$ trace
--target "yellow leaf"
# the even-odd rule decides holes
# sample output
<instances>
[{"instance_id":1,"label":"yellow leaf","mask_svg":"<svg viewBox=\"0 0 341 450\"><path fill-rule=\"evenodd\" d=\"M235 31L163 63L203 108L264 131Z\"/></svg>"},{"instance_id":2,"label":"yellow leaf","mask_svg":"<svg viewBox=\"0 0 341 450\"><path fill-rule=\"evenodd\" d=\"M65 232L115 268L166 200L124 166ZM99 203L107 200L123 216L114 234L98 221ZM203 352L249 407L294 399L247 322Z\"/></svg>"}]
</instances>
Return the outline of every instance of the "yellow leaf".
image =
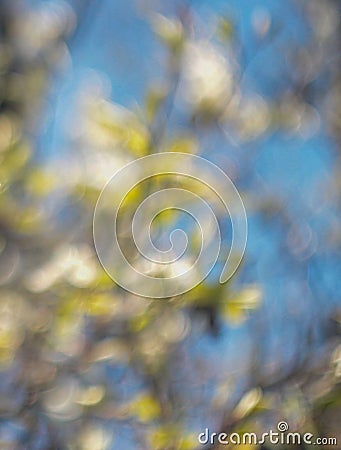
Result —
<instances>
[{"instance_id":1,"label":"yellow leaf","mask_svg":"<svg viewBox=\"0 0 341 450\"><path fill-rule=\"evenodd\" d=\"M183 28L181 22L177 19L170 19L163 16L156 13L152 21L152 24L154 31L157 35L171 50L176 51L180 49L184 41L184 33Z\"/></svg>"},{"instance_id":2,"label":"yellow leaf","mask_svg":"<svg viewBox=\"0 0 341 450\"><path fill-rule=\"evenodd\" d=\"M101 293L92 295L88 298L85 304L85 309L88 314L94 316L106 315L114 313L115 308L115 301L112 295L105 293Z\"/></svg>"},{"instance_id":3,"label":"yellow leaf","mask_svg":"<svg viewBox=\"0 0 341 450\"><path fill-rule=\"evenodd\" d=\"M135 127L131 126L128 130L128 135L126 144L128 149L135 155L140 156L146 155L148 153L149 145L149 136L146 130L142 127Z\"/></svg>"},{"instance_id":4,"label":"yellow leaf","mask_svg":"<svg viewBox=\"0 0 341 450\"><path fill-rule=\"evenodd\" d=\"M147 393L142 393L137 396L130 404L130 413L138 418L142 422L149 422L154 420L158 418L160 414L160 406L156 399L151 395Z\"/></svg>"},{"instance_id":5,"label":"yellow leaf","mask_svg":"<svg viewBox=\"0 0 341 450\"><path fill-rule=\"evenodd\" d=\"M220 19L218 26L218 34L221 39L228 42L230 41L234 34L235 30L234 24L228 18L224 17Z\"/></svg>"},{"instance_id":6,"label":"yellow leaf","mask_svg":"<svg viewBox=\"0 0 341 450\"><path fill-rule=\"evenodd\" d=\"M39 196L43 196L47 194L51 191L54 186L56 181L54 177L50 174L43 170L38 168L36 168L30 173L26 181L26 187L29 192L34 195Z\"/></svg>"},{"instance_id":7,"label":"yellow leaf","mask_svg":"<svg viewBox=\"0 0 341 450\"><path fill-rule=\"evenodd\" d=\"M227 301L221 304L221 311L222 315L226 317L228 321L234 324L240 324L246 319L248 311L255 309L260 305L262 294L262 292L260 288L256 286L248 286L228 298Z\"/></svg>"},{"instance_id":8,"label":"yellow leaf","mask_svg":"<svg viewBox=\"0 0 341 450\"><path fill-rule=\"evenodd\" d=\"M160 85L152 86L147 93L145 102L145 106L147 118L150 124L153 120L163 102L167 95L167 87Z\"/></svg>"},{"instance_id":9,"label":"yellow leaf","mask_svg":"<svg viewBox=\"0 0 341 450\"><path fill-rule=\"evenodd\" d=\"M197 153L198 145L195 139L191 136L187 135L183 135L176 138L172 141L170 143L167 149L167 151L174 152L192 153L190 154Z\"/></svg>"}]
</instances>

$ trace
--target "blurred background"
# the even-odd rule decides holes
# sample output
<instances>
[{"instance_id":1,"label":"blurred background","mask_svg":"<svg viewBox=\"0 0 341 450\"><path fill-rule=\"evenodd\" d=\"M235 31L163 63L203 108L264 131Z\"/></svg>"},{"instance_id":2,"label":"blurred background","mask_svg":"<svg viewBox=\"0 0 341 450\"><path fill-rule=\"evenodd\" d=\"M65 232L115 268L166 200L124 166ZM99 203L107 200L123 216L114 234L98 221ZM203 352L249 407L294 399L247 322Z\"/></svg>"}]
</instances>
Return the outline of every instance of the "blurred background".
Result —
<instances>
[{"instance_id":1,"label":"blurred background","mask_svg":"<svg viewBox=\"0 0 341 450\"><path fill-rule=\"evenodd\" d=\"M248 0L129 0L68 0L1 0L0 7L0 449L161 450L219 448L218 444L202 446L197 437L207 427L213 432L265 432L284 419L293 431L337 438L341 447L341 347L340 332L341 310L341 179L340 2L336 0L290 0L283 2ZM242 266L226 285L219 285L215 274L188 294L165 301L140 299L120 289L105 273L96 257L92 239L92 217L96 201L104 184L119 167L139 157L161 151L178 151L200 155L219 165L230 177L242 195L248 214L249 238ZM250 450L275 448L266 444L224 447Z\"/></svg>"}]
</instances>

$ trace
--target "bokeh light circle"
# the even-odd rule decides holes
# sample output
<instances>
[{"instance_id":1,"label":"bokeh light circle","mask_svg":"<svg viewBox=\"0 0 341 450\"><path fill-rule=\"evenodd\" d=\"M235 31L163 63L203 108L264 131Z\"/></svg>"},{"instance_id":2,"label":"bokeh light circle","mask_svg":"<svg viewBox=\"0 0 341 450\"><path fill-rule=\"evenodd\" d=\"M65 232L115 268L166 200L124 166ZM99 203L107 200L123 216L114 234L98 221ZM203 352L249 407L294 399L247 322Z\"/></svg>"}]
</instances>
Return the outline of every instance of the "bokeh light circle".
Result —
<instances>
[{"instance_id":1,"label":"bokeh light circle","mask_svg":"<svg viewBox=\"0 0 341 450\"><path fill-rule=\"evenodd\" d=\"M101 191L95 208L93 224L93 234L96 251L102 266L115 283L131 293L148 298L168 298L182 294L192 289L204 280L215 266L221 254L222 236L216 211L209 201L187 188L176 187L183 178L202 184L210 190L223 207L223 215L229 217L232 232L231 245L219 279L220 283L224 283L231 278L240 264L245 250L247 238L247 220L244 204L235 186L228 176L216 165L201 157L183 153L168 152L149 155L129 163L115 173ZM153 222L158 215L167 210L176 210L189 216L199 231L201 239L197 254L191 256L191 242L185 231L177 225L168 236L168 245L166 249L160 249L154 244L151 234ZM134 213L130 222L125 224L124 233L118 231L119 216L124 216L125 203L130 195L134 200ZM152 192L145 186L135 198L131 193L145 183L156 184L156 191ZM165 188L154 182L159 176L167 176L168 183ZM175 187L169 187L169 180L174 182ZM127 248L133 249L127 256Z\"/></svg>"}]
</instances>

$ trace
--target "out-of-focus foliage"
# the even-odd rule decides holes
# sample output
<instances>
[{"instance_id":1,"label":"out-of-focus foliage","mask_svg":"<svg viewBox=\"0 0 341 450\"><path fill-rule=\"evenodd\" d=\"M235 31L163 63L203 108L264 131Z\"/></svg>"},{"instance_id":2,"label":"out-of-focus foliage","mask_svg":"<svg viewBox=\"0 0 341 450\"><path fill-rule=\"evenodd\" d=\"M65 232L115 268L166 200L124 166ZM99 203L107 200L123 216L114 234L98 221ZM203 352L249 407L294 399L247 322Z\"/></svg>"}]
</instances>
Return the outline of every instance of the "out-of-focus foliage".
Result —
<instances>
[{"instance_id":1,"label":"out-of-focus foliage","mask_svg":"<svg viewBox=\"0 0 341 450\"><path fill-rule=\"evenodd\" d=\"M166 301L143 300L119 289L106 275L95 256L91 235L92 212L101 189L116 168L133 159L161 150L200 153L213 132L219 129L237 154L234 167L228 166L229 175L240 185L249 210L258 214L262 220L290 231L283 245L283 258L303 263L310 256L305 231L296 227L281 200L270 194L259 199L248 184L249 157L270 133L310 135L319 127L322 113L337 142L340 137L339 60L330 61L338 48L340 14L338 2L313 0L299 3L309 23L308 39L298 47L285 42L290 84L268 96L244 88L245 65L242 40L235 22L228 16L217 17L202 31L188 9L168 18L154 11L147 18L163 53L164 79L149 81L144 102L130 109L115 103L99 89L80 95L78 128L72 134L73 147L68 159L55 168L41 160L36 147L37 137L44 128L49 84L70 64L67 44L76 29L77 15L67 3L44 3L34 9L17 1L3 1L0 7L0 255L0 447L11 449L71 449L94 450L134 448L188 450L198 447L197 435L206 425L225 432L266 431L284 418L295 429L339 438L341 355L339 338L325 339L323 355L311 349L309 332L301 338L308 345L284 368L275 360L270 370L263 370L261 330L268 317L265 309L257 315L265 291L256 277L243 277L243 268L226 287L209 280L186 295ZM253 334L254 348L242 377L231 372L222 373L204 350L196 347L196 340L218 342L221 329L241 327ZM262 10L253 16L254 37L261 49L273 43L282 24L273 23L270 13ZM335 174L331 174L331 195L340 201L339 156L335 154ZM168 120L173 108L179 108L182 126L168 128ZM141 193L138 189L126 201L126 223ZM331 245L340 250L340 225L330 230ZM171 216L160 221L160 227L176 219ZM251 327L245 326L255 314Z\"/></svg>"}]
</instances>

